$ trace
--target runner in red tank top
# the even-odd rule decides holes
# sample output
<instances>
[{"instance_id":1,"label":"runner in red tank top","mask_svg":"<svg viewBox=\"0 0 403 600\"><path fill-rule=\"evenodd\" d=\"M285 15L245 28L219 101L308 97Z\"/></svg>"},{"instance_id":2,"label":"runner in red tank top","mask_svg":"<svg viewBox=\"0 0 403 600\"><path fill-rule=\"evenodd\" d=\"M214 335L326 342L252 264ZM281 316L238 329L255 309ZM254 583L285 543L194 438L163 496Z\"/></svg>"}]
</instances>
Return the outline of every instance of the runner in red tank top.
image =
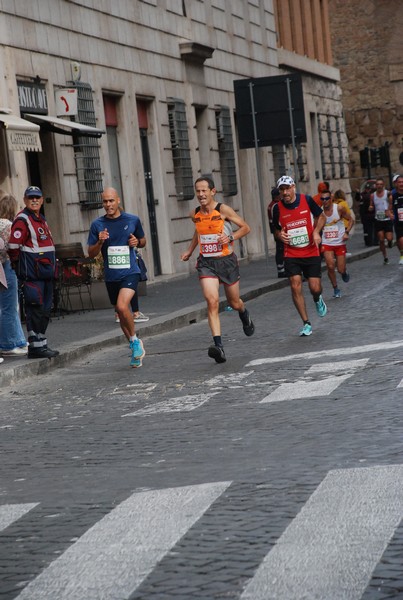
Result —
<instances>
[{"instance_id":1,"label":"runner in red tank top","mask_svg":"<svg viewBox=\"0 0 403 600\"><path fill-rule=\"evenodd\" d=\"M303 326L300 332L300 336L308 336L312 334L312 327L308 318L302 286L302 275L307 279L310 291L315 303L317 312L320 317L326 316L327 308L322 298L321 273L321 261L319 247L321 240L320 233L326 221L323 211L314 201L311 196L296 193L294 180L288 176L282 176L277 182L277 187L280 191L281 198L279 203L273 208L273 224L276 238L284 243L284 257L285 271L290 283L293 302L303 322Z\"/></svg>"}]
</instances>

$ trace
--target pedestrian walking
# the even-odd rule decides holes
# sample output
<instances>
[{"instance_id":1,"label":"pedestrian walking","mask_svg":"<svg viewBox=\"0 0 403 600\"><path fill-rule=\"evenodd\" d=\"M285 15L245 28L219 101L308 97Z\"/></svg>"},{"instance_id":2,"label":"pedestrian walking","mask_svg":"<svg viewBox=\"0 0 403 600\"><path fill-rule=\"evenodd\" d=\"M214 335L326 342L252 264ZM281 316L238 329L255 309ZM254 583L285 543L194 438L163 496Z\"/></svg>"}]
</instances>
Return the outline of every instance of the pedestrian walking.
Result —
<instances>
[{"instance_id":1,"label":"pedestrian walking","mask_svg":"<svg viewBox=\"0 0 403 600\"><path fill-rule=\"evenodd\" d=\"M293 302L303 322L303 326L299 333L300 336L310 336L312 332L312 326L308 316L302 286L302 276L308 281L309 289L315 303L316 311L321 318L327 314L327 307L322 297L321 272L321 260L319 248L321 241L321 232L326 220L322 209L315 202L311 196L297 193L294 180L288 176L281 176L277 182L277 186L280 191L280 200L273 210L273 222L276 238L284 242L284 256L285 272L289 280Z\"/></svg>"},{"instance_id":2,"label":"pedestrian walking","mask_svg":"<svg viewBox=\"0 0 403 600\"><path fill-rule=\"evenodd\" d=\"M138 216L121 211L120 206L120 199L115 188L107 187L102 194L102 198L105 215L94 220L91 225L88 238L88 254L90 258L95 258L101 251L104 263L105 282L109 298L118 315L121 328L129 343L131 356L130 365L134 368L140 368L145 354L143 342L137 337L131 309L131 300L137 292L137 288L140 277L140 270L136 256L136 248L145 248L146 240L142 225Z\"/></svg>"},{"instance_id":3,"label":"pedestrian walking","mask_svg":"<svg viewBox=\"0 0 403 600\"><path fill-rule=\"evenodd\" d=\"M394 180L395 189L389 196L389 212L393 214L395 233L397 246L400 254L399 265L403 266L403 175L398 175Z\"/></svg>"},{"instance_id":4,"label":"pedestrian walking","mask_svg":"<svg viewBox=\"0 0 403 600\"><path fill-rule=\"evenodd\" d=\"M333 298L341 298L341 292L337 284L336 267L341 276L342 280L346 283L350 280L350 276L347 272L346 267L346 242L349 237L349 233L354 223L351 213L341 203L337 204L333 202L331 191L321 193L321 200L326 221L322 231L322 243L321 248L326 264L328 276L333 288ZM344 225L347 221L347 227Z\"/></svg>"},{"instance_id":5,"label":"pedestrian walking","mask_svg":"<svg viewBox=\"0 0 403 600\"><path fill-rule=\"evenodd\" d=\"M369 211L375 215L374 226L375 224L375 230L379 243L379 247L383 257L383 261L385 265L389 263L386 246L386 242L390 249L393 245L393 220L392 222L393 213L392 209L389 209L389 205L388 192L385 188L385 184L383 178L377 178L375 184L375 191L371 194L370 201Z\"/></svg>"},{"instance_id":6,"label":"pedestrian walking","mask_svg":"<svg viewBox=\"0 0 403 600\"><path fill-rule=\"evenodd\" d=\"M4 193L0 193L0 238L4 244L3 248L0 252L0 263L4 271L4 275L7 287L3 287L0 292L0 353L4 356L23 356L27 354L28 348L21 323L19 311L18 288L18 281L15 272L12 268L10 258L7 252L11 231L12 223L18 211L18 205L14 196Z\"/></svg>"},{"instance_id":7,"label":"pedestrian walking","mask_svg":"<svg viewBox=\"0 0 403 600\"><path fill-rule=\"evenodd\" d=\"M195 187L196 195L200 206L191 212L191 217L195 225L195 231L188 250L181 255L182 261L188 261L196 247L200 247L196 266L203 294L207 304L209 325L213 338L213 343L208 350L208 356L214 359L218 364L226 361L221 334L221 327L219 315L219 284L223 283L228 305L234 310L238 311L245 335L249 336L253 335L255 328L248 311L240 297L239 284L240 277L238 260L233 250L234 241L247 235L250 230L249 225L229 206L215 200L216 190L214 182L211 178L202 176L196 180ZM232 233L232 224L236 225L238 229Z\"/></svg>"},{"instance_id":8,"label":"pedestrian walking","mask_svg":"<svg viewBox=\"0 0 403 600\"><path fill-rule=\"evenodd\" d=\"M271 191L272 200L268 206L267 212L268 212L269 227L271 232L273 235L275 243L275 258L277 273L278 278L282 278L286 277L285 273L284 262L284 245L282 241L278 239L274 236L273 215L273 207L277 204L280 199L280 193L278 188L274 187Z\"/></svg>"},{"instance_id":9,"label":"pedestrian walking","mask_svg":"<svg viewBox=\"0 0 403 600\"><path fill-rule=\"evenodd\" d=\"M17 214L12 225L9 241L8 252L12 265L16 272L23 294L26 323L28 335L28 358L53 358L60 353L48 347L46 333L50 319L53 297L54 282L57 274L54 242L49 228L45 218L41 211L43 204L43 194L40 188L36 186L29 186L24 193L24 200L25 208Z\"/></svg>"}]
</instances>

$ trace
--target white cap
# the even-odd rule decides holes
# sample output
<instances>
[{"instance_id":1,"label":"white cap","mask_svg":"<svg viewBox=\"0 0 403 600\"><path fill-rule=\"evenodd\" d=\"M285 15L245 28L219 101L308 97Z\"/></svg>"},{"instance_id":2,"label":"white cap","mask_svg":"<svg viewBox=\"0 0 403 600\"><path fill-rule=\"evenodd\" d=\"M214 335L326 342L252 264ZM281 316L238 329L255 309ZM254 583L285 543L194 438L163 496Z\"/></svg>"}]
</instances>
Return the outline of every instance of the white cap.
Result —
<instances>
[{"instance_id":1,"label":"white cap","mask_svg":"<svg viewBox=\"0 0 403 600\"><path fill-rule=\"evenodd\" d=\"M289 176L284 175L278 179L276 186L278 188L280 188L281 185L285 185L290 186L295 185L295 183L293 179Z\"/></svg>"},{"instance_id":2,"label":"white cap","mask_svg":"<svg viewBox=\"0 0 403 600\"><path fill-rule=\"evenodd\" d=\"M401 175L399 174L395 174L393 177L392 182L395 183L400 176L401 178Z\"/></svg>"}]
</instances>

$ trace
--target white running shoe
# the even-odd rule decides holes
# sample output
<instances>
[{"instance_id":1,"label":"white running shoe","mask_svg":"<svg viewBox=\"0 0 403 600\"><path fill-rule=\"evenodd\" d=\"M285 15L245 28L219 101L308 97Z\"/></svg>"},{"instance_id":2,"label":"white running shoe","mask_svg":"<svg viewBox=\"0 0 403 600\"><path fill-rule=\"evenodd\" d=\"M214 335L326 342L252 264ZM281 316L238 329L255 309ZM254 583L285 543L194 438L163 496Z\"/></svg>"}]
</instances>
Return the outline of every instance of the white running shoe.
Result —
<instances>
[{"instance_id":1,"label":"white running shoe","mask_svg":"<svg viewBox=\"0 0 403 600\"><path fill-rule=\"evenodd\" d=\"M403 254L400 258L399 263L399 265L403 265Z\"/></svg>"},{"instance_id":2,"label":"white running shoe","mask_svg":"<svg viewBox=\"0 0 403 600\"><path fill-rule=\"evenodd\" d=\"M136 323L146 322L149 321L149 317L144 315L143 313L139 312L137 316L134 316L133 321Z\"/></svg>"},{"instance_id":3,"label":"white running shoe","mask_svg":"<svg viewBox=\"0 0 403 600\"><path fill-rule=\"evenodd\" d=\"M0 353L4 356L20 356L27 355L28 351L28 346L25 346L21 347L16 347L12 349L8 350L6 350L0 349Z\"/></svg>"}]
</instances>

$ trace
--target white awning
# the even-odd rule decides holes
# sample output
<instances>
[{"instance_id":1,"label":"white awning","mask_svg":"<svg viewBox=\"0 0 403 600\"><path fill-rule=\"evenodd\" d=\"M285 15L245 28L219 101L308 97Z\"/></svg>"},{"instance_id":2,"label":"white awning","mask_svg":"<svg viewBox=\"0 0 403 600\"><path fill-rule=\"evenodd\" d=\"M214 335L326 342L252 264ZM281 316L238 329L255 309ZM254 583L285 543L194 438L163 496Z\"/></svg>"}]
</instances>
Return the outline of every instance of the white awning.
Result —
<instances>
[{"instance_id":1,"label":"white awning","mask_svg":"<svg viewBox=\"0 0 403 600\"><path fill-rule=\"evenodd\" d=\"M9 150L17 151L23 151L40 152L42 149L39 135L40 127L17 116L7 113L7 114L0 111L0 123L6 130L7 141Z\"/></svg>"},{"instance_id":2,"label":"white awning","mask_svg":"<svg viewBox=\"0 0 403 600\"><path fill-rule=\"evenodd\" d=\"M52 116L35 114L25 114L24 117L33 123L37 123L43 127L43 129L57 133L68 135L76 134L89 137L101 137L105 132L104 130L88 126L83 124Z\"/></svg>"}]
</instances>

